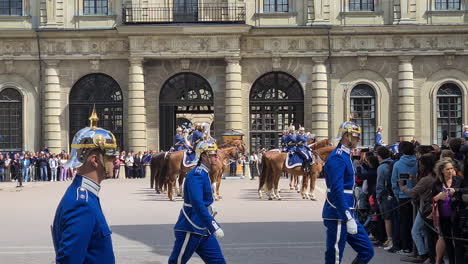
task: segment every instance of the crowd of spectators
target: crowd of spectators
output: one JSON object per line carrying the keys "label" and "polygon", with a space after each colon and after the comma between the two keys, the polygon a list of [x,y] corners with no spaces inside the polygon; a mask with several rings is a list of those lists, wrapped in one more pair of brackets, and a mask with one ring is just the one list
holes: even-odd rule
{"label": "crowd of spectators", "polygon": [[[16,153],[8,152],[0,152],[0,182],[11,181],[18,182],[17,186],[20,187],[26,182],[41,181],[66,181],[72,179],[76,173],[76,169],[71,169],[64,167],[70,158],[70,155],[63,150],[60,154],[50,153],[46,148],[42,151],[38,152],[31,152],[25,151]],[[112,178],[118,178],[122,177],[129,178],[144,178],[146,173],[145,166],[149,166],[151,159],[155,152],[151,151],[139,152],[136,153],[132,151],[128,152],[123,151],[115,156],[113,173]],[[120,176],[120,166],[124,166],[125,175]]]}
{"label": "crowd of spectators", "polygon": [[374,244],[392,253],[401,254],[401,262],[444,264],[444,255],[449,264],[468,263],[467,253],[468,239],[468,140],[456,138],[441,147],[434,145],[421,145],[415,142],[401,141],[398,146],[398,153],[392,153],[387,147],[381,146],[371,150],[363,149],[353,159],[356,170],[356,182],[357,212],[360,219],[370,234]]}

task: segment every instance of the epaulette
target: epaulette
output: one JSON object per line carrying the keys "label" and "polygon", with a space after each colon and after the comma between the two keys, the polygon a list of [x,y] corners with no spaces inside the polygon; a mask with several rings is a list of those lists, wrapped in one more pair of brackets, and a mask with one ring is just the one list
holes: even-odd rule
{"label": "epaulette", "polygon": [[88,202],[88,196],[89,198],[88,191],[83,187],[78,187],[76,191],[76,200]]}

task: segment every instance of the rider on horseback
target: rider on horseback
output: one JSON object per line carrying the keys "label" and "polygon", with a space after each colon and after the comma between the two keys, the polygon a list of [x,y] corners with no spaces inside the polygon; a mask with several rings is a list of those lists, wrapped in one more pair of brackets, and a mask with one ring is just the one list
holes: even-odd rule
{"label": "rider on horseback", "polygon": [[195,147],[196,149],[197,144],[203,141],[203,129],[200,123],[196,123],[195,125],[195,129],[192,134],[191,138],[190,142],[191,141],[192,150],[194,150]]}
{"label": "rider on horseback", "polygon": [[289,128],[289,133],[286,138],[287,150],[287,152],[290,154],[294,154],[292,153],[296,152],[296,143],[297,139],[295,133],[295,129],[294,125],[291,125]]}
{"label": "rider on horseback", "polygon": [[308,172],[310,169],[310,163],[312,162],[312,158],[310,154],[310,148],[307,144],[309,139],[305,134],[305,130],[304,126],[299,128],[299,133],[296,138],[297,140],[297,144],[296,153],[302,158],[303,162],[302,167],[305,172]]}
{"label": "rider on horseback", "polygon": [[283,129],[283,134],[281,138],[281,151],[283,152],[287,152],[287,143],[288,131],[286,128],[284,131]]}
{"label": "rider on horseback", "polygon": [[176,130],[176,134],[174,140],[175,144],[174,147],[175,151],[184,150],[189,150],[190,148],[186,143],[186,141],[184,137],[183,136],[183,129],[180,127],[179,126]]}

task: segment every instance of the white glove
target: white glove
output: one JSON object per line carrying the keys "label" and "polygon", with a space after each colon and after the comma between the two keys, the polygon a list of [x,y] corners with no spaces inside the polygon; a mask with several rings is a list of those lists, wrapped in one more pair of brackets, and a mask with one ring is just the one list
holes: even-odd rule
{"label": "white glove", "polygon": [[347,232],[352,235],[357,234],[358,232],[357,224],[355,220],[353,219],[355,218],[350,218],[352,219],[348,220],[346,224]]}
{"label": "white glove", "polygon": [[216,216],[218,212],[216,207],[214,205],[210,205],[209,207],[208,205],[208,210],[211,216],[215,217]]}
{"label": "white glove", "polygon": [[214,234],[215,236],[218,240],[223,238],[224,237],[224,233],[222,229],[220,228],[216,230]]}

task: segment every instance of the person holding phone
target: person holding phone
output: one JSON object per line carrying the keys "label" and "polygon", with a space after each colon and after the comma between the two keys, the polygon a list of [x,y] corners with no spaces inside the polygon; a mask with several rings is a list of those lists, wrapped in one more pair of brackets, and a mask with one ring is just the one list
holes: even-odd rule
{"label": "person holding phone", "polygon": [[398,183],[400,180],[404,180],[406,188],[413,188],[413,183],[409,181],[409,177],[416,177],[418,170],[417,160],[415,154],[415,146],[410,142],[404,141],[399,144],[399,152],[403,154],[400,159],[394,164],[391,181],[394,195],[398,202],[399,221],[400,249],[397,253],[401,255],[407,255],[412,252],[412,244],[411,231],[413,223],[412,219],[413,209],[411,202],[411,197],[402,191]]}

